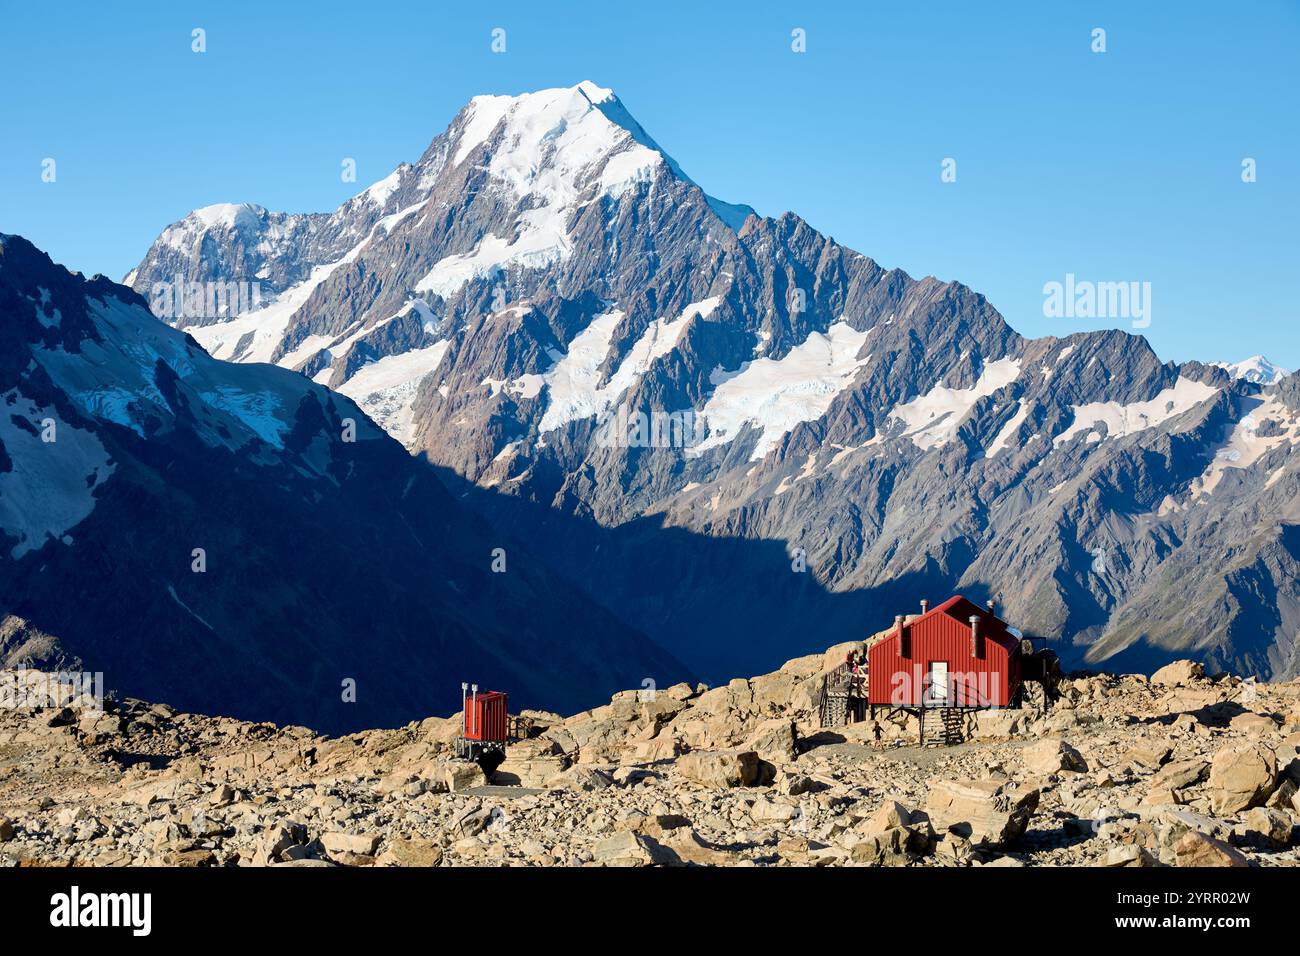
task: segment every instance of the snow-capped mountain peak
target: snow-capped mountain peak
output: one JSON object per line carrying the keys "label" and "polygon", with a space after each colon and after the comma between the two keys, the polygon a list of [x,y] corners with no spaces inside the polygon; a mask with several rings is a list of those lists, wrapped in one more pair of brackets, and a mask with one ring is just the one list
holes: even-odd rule
{"label": "snow-capped mountain peak", "polygon": [[1267,385],[1275,384],[1288,376],[1290,371],[1278,366],[1262,355],[1257,355],[1235,363],[1221,362],[1210,363],[1224,369],[1235,378],[1258,384]]}
{"label": "snow-capped mountain peak", "polygon": [[255,230],[268,213],[263,207],[249,203],[218,203],[193,210],[180,221],[166,228],[159,240],[175,249],[187,249],[210,232],[224,232],[234,230]]}
{"label": "snow-capped mountain peak", "polygon": [[[652,214],[657,228],[680,219],[683,239],[692,243],[736,231],[753,210],[708,197],[646,132],[611,90],[586,80],[575,85],[518,94],[474,96],[413,165],[404,163],[329,213],[284,214],[250,204],[222,204],[197,210],[166,229],[126,281],[148,298],[160,317],[187,330],[216,358],[281,363],[355,397],[393,433],[408,438],[414,387],[441,363],[450,343],[440,329],[459,325],[464,312],[478,313],[487,291],[492,312],[545,286],[585,285],[597,274],[611,281],[624,254],[649,256],[645,268],[655,269],[653,243],[645,247],[646,215]],[[174,289],[198,282],[201,291],[242,279],[253,305],[215,315],[211,309],[162,310],[177,299]],[[349,302],[345,319],[321,302]],[[675,306],[678,310],[708,297],[707,289]],[[360,273],[366,275],[364,291],[353,286]],[[574,272],[574,280],[560,278],[556,269]]]}
{"label": "snow-capped mountain peak", "polygon": [[[677,177],[694,185],[677,162],[650,137],[612,90],[585,80],[572,87],[552,88],[513,96],[491,95],[474,97],[464,111],[451,164],[460,166],[500,128],[497,147],[490,150],[488,168],[493,178],[509,183],[522,195],[538,192],[550,198],[562,183],[577,192],[574,180],[597,175],[600,194],[617,196],[632,183],[646,179],[662,164]],[[753,209],[721,202],[709,196],[710,205],[735,230]]]}

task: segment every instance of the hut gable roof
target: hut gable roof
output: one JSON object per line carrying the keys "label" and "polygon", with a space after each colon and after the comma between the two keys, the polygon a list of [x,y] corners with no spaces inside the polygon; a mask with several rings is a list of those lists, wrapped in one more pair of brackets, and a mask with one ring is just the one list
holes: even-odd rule
{"label": "hut gable roof", "polygon": [[971,615],[978,615],[981,619],[981,632],[985,640],[992,640],[1011,652],[1019,641],[1010,632],[1007,623],[988,610],[968,600],[960,595],[955,595],[946,601],[908,622],[906,626],[913,628],[918,624],[936,615],[944,614],[968,628]]}

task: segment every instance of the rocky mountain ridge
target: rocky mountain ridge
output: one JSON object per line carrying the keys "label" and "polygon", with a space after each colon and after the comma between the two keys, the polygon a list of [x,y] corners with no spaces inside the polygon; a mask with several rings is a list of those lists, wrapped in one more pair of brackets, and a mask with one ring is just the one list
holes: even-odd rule
{"label": "rocky mountain ridge", "polygon": [[414,459],[348,399],[280,367],[215,361],[189,336],[156,320],[137,293],[104,279],[69,273],[21,238],[0,235],[0,390],[7,412],[0,420],[0,663],[102,671],[108,686],[127,693],[165,696],[185,707],[245,717],[297,722],[332,731],[398,724],[456,699],[456,687],[467,672],[514,687],[523,700],[566,699],[577,707],[599,687],[689,675],[689,670],[587,598],[509,535],[496,532],[457,502],[425,464]]}

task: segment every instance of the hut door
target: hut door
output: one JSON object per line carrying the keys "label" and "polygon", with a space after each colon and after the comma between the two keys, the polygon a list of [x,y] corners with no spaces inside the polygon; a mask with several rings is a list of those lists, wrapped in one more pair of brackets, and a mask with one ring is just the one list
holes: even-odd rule
{"label": "hut door", "polygon": [[932,705],[941,706],[946,706],[948,702],[948,666],[946,661],[930,662],[929,669],[929,686],[928,700]]}

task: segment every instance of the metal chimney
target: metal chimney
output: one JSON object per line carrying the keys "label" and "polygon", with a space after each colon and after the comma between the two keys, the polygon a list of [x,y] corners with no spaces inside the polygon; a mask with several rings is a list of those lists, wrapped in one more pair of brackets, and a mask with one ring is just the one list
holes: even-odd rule
{"label": "metal chimney", "polygon": [[971,630],[971,655],[977,659],[982,657],[982,647],[980,631],[981,618],[977,615],[971,615],[969,619]]}
{"label": "metal chimney", "polygon": [[929,606],[929,602],[925,599],[920,600],[921,613],[924,614],[928,612]]}
{"label": "metal chimney", "polygon": [[898,636],[899,656],[905,658],[909,656],[908,649],[905,644],[904,631],[904,615],[896,615],[894,624],[896,632]]}

